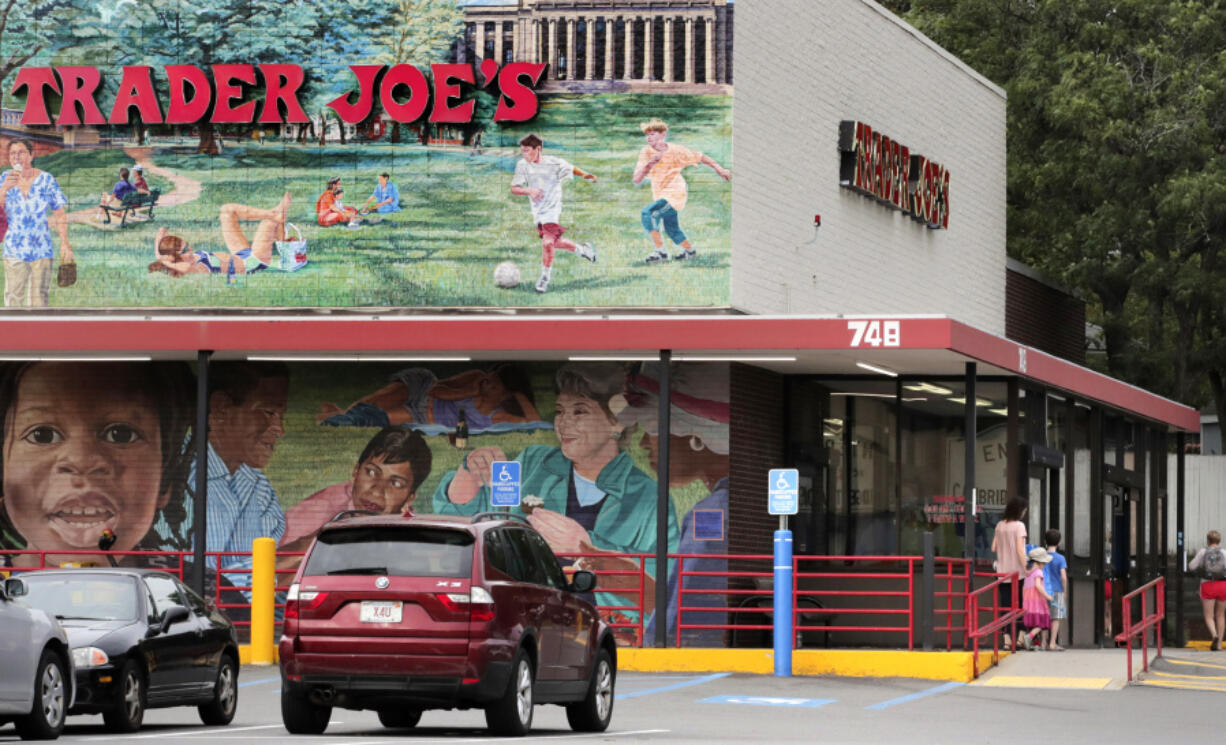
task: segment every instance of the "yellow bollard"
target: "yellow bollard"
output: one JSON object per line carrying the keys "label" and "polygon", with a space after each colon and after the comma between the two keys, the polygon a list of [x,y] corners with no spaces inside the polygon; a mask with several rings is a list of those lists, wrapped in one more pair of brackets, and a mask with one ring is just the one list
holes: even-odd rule
{"label": "yellow bollard", "polygon": [[274,665],[274,632],[276,540],[269,537],[262,537],[254,540],[252,546],[253,559],[251,621],[250,633],[251,665]]}

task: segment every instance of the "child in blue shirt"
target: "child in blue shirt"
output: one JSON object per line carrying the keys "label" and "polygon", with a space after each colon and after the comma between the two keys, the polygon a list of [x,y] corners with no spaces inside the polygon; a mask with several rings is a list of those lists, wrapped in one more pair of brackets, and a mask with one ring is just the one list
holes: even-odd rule
{"label": "child in blue shirt", "polygon": [[1062,538],[1060,531],[1051,528],[1044,533],[1044,543],[1048,553],[1053,558],[1044,568],[1044,581],[1047,592],[1053,597],[1050,602],[1051,630],[1048,649],[1052,651],[1062,651],[1065,649],[1057,644],[1057,640],[1061,621],[1067,617],[1067,611],[1065,589],[1067,585],[1067,561],[1057,550]]}

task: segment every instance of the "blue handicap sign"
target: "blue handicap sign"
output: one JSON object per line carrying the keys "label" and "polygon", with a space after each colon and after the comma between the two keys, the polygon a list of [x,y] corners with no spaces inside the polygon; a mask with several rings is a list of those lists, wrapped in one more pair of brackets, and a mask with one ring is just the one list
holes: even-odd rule
{"label": "blue handicap sign", "polygon": [[818,699],[762,696],[726,695],[722,695],[699,700],[698,703],[707,703],[764,706],[778,706],[796,708],[817,708],[836,701],[832,699]]}
{"label": "blue handicap sign", "polygon": [[797,469],[770,469],[768,478],[769,514],[774,515],[797,515],[799,503],[799,475]]}
{"label": "blue handicap sign", "polygon": [[491,465],[491,506],[496,507],[518,507],[520,503],[520,488],[521,464],[517,461],[494,461]]}

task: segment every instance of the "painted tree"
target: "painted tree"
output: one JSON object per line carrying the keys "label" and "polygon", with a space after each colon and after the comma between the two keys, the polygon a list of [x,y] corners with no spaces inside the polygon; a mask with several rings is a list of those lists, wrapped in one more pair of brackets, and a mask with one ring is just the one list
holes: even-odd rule
{"label": "painted tree", "polygon": [[49,64],[54,56],[59,55],[65,64],[84,63],[79,59],[63,59],[73,50],[90,45],[108,33],[101,14],[109,9],[110,2],[99,3],[88,0],[0,0],[0,103],[11,90],[15,73],[20,67]]}
{"label": "painted tree", "polygon": [[1178,0],[909,0],[905,19],[1008,91],[1008,253],[1085,292],[1104,331],[1107,350],[1106,369],[1113,375],[1194,404],[1213,399],[1226,422],[1226,186],[1226,9],[1219,4]]}
{"label": "painted tree", "polygon": [[[373,62],[390,65],[405,64],[423,66],[436,62],[448,61],[453,45],[462,37],[464,14],[454,0],[390,0],[387,6],[388,23],[373,36],[372,45],[374,51]],[[401,122],[393,122],[391,141],[398,144],[401,140]]]}

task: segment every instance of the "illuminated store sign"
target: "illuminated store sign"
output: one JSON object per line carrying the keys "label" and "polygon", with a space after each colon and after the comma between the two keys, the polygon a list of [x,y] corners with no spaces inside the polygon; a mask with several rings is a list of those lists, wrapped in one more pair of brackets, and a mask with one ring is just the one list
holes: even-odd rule
{"label": "illuminated store sign", "polygon": [[922,155],[912,154],[909,148],[861,122],[845,121],[840,123],[839,146],[841,153],[840,186],[874,198],[905,213],[930,228],[948,228],[949,210],[950,172],[943,166]]}

